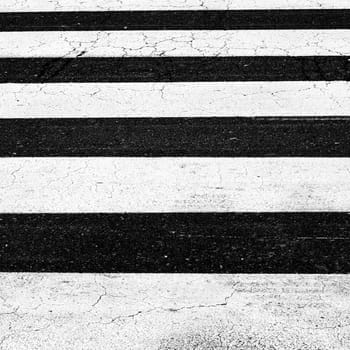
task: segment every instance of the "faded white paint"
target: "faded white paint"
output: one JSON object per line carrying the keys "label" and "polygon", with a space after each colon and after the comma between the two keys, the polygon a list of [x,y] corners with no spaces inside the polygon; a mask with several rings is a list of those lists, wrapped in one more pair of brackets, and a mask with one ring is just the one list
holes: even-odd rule
{"label": "faded white paint", "polygon": [[151,57],[176,56],[282,56],[341,55],[350,55],[350,30],[274,30],[242,31],[238,30],[218,31],[119,31],[28,32],[5,32],[0,35],[0,57],[129,57],[138,57],[142,56]]}
{"label": "faded white paint", "polygon": [[100,158],[0,158],[0,213],[49,212],[55,213],[74,212],[205,212],[216,211],[220,212],[243,211],[251,212],[328,211],[350,211],[350,158],[160,158]]}
{"label": "faded white paint", "polygon": [[348,0],[257,0],[113,0],[115,1],[107,0],[1,0],[0,7],[0,11],[7,12],[40,11],[84,11],[133,10],[203,10],[212,9],[223,10],[256,9],[333,9],[350,8],[350,4]]}
{"label": "faded white paint", "polygon": [[0,84],[0,118],[58,117],[176,117],[241,116],[350,116],[350,82],[298,82],[220,82],[210,83],[206,82],[196,83],[80,83],[46,84]]}
{"label": "faded white paint", "polygon": [[350,346],[350,275],[278,275],[130,274],[14,274],[1,273],[0,278],[0,342],[2,350],[40,349],[89,350],[111,349],[118,350],[138,349],[157,350],[227,349],[332,350],[348,350]]}

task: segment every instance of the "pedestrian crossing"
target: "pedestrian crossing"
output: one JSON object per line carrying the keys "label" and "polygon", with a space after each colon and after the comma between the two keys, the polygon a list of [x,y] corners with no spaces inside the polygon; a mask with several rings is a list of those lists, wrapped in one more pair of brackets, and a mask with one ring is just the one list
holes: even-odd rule
{"label": "pedestrian crossing", "polygon": [[6,349],[245,349],[348,349],[350,343],[346,331],[350,321],[348,302],[350,188],[349,184],[350,70],[350,5],[348,1],[310,0],[281,1],[189,0],[179,1],[1,0],[0,13],[0,281],[0,347]]}

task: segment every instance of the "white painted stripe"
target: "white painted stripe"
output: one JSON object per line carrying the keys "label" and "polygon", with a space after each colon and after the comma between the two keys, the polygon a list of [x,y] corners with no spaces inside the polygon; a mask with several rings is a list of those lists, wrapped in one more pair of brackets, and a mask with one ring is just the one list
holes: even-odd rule
{"label": "white painted stripe", "polygon": [[292,349],[344,350],[348,348],[350,307],[349,301],[350,277],[345,275],[271,275],[165,274],[51,274],[35,273],[15,274],[1,273],[0,278],[0,340],[3,349],[69,349],[80,350],[87,349],[146,350],[167,349],[290,349],[285,344],[292,344]]}
{"label": "white painted stripe", "polygon": [[345,116],[350,115],[350,82],[306,82],[250,82],[180,83],[71,83],[49,84],[0,84],[0,118],[57,117],[174,117],[237,116]]}
{"label": "white painted stripe", "polygon": [[350,211],[350,158],[74,158],[1,158],[0,163],[0,212],[6,213],[39,212],[61,213],[80,212],[189,212],[216,211],[220,212],[243,211],[251,212],[326,211]]}
{"label": "white painted stripe", "polygon": [[281,56],[342,55],[350,55],[350,30],[276,30],[242,31],[237,30],[222,31],[131,31],[127,32],[111,31],[55,32],[5,32],[0,35],[0,57],[72,57],[81,56],[98,57],[129,56],[133,57],[146,56],[258,56]]}
{"label": "white painted stripe", "polygon": [[117,1],[103,0],[1,0],[0,7],[0,11],[5,12],[44,11],[105,11],[114,10],[118,11],[127,10],[221,10],[258,9],[333,9],[350,8],[350,2],[347,0],[299,0],[251,0],[121,0]]}

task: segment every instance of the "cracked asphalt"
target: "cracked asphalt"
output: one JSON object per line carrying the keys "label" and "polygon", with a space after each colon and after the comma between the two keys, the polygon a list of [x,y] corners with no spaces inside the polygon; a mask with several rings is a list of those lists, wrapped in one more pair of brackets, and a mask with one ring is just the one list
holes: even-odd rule
{"label": "cracked asphalt", "polygon": [[345,275],[230,275],[144,274],[29,274],[0,274],[0,349],[50,349],[54,348],[73,349],[242,349],[267,349],[348,350],[350,343],[350,278]]}

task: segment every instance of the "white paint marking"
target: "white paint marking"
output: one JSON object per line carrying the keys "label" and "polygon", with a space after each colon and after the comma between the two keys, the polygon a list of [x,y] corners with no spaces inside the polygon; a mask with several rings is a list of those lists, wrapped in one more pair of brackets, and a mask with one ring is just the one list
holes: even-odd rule
{"label": "white paint marking", "polygon": [[109,11],[114,10],[118,11],[129,10],[229,10],[252,9],[335,9],[350,8],[350,4],[348,0],[261,0],[120,0],[116,1],[106,0],[1,0],[0,7],[0,11],[6,12],[43,11]]}
{"label": "white paint marking", "polygon": [[6,213],[39,212],[61,213],[78,212],[224,212],[332,211],[350,211],[350,159],[346,158],[0,158],[0,212]]}
{"label": "white paint marking", "polygon": [[96,349],[137,350],[182,349],[275,349],[344,350],[349,348],[350,291],[350,277],[345,275],[278,275],[268,274],[254,275],[182,274],[114,274],[0,273],[0,341],[3,349],[60,349],[75,350]]}
{"label": "white paint marking", "polygon": [[49,84],[0,84],[0,118],[60,117],[165,117],[257,116],[350,116],[350,82],[299,82],[256,82],[174,83],[71,83]]}
{"label": "white paint marking", "polygon": [[137,31],[121,32],[117,31],[47,32],[5,32],[0,35],[0,57],[74,57],[78,56],[91,57],[143,57],[178,56],[298,56],[325,55],[350,55],[350,30],[272,30],[250,31]]}

